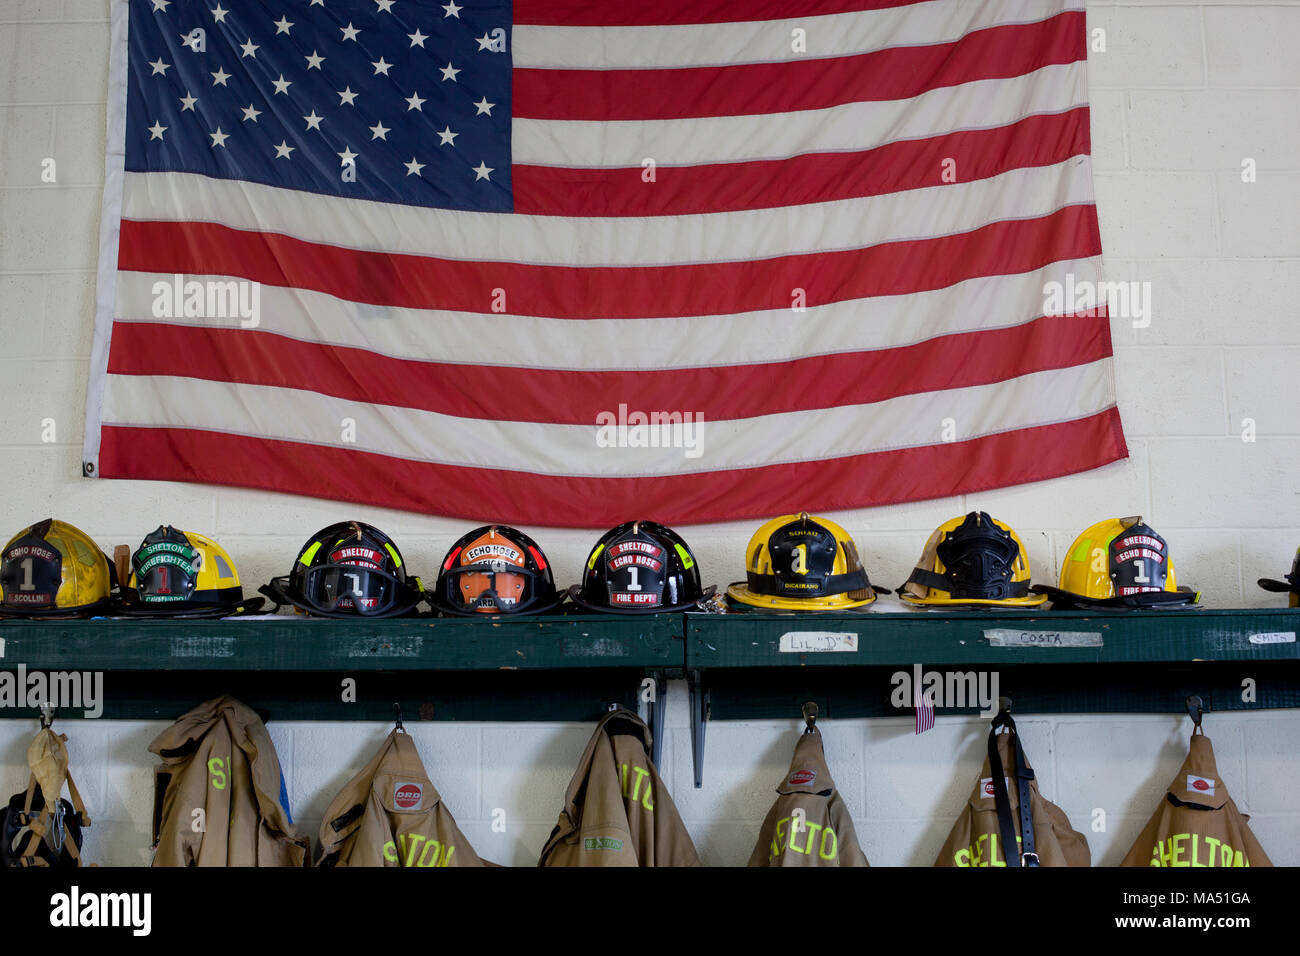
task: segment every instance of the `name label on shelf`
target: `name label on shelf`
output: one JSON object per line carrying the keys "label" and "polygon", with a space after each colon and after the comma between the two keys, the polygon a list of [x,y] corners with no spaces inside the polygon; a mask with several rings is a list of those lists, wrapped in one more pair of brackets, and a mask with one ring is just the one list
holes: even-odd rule
{"label": "name label on shelf", "polygon": [[783,633],[779,640],[779,653],[807,653],[854,652],[858,651],[858,634],[849,632],[798,631]]}
{"label": "name label on shelf", "polygon": [[629,649],[624,639],[607,637],[592,638],[583,633],[581,639],[565,638],[562,642],[561,651],[564,656],[571,657],[622,658],[629,656]]}
{"label": "name label on shelf", "polygon": [[348,643],[342,647],[342,656],[353,658],[419,657],[424,639],[420,636],[403,635],[399,636],[362,638]]}
{"label": "name label on shelf", "polygon": [[[1257,644],[1267,644],[1290,643],[1296,642],[1296,632],[1267,632],[1265,633],[1255,633],[1248,636],[1249,643]],[[0,644],[0,656],[2,656],[2,644]]]}
{"label": "name label on shelf", "polygon": [[227,658],[234,656],[234,637],[203,637],[189,636],[187,637],[172,637],[170,647],[170,655],[174,657]]}
{"label": "name label on shelf", "polygon": [[1049,648],[1066,647],[1070,648],[1103,646],[1103,638],[1101,632],[1031,631],[1008,629],[985,629],[984,636],[993,647],[1040,647]]}

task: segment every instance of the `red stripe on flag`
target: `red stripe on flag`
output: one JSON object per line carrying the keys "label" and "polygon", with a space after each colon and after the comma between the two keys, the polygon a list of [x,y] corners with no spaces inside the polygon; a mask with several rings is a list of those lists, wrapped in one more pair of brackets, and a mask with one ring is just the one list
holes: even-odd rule
{"label": "red stripe on flag", "polygon": [[989,27],[948,43],[896,47],[863,54],[782,62],[665,69],[572,69],[518,68],[513,71],[511,111],[516,119],[579,121],[635,121],[768,114],[828,108],[848,103],[908,99],[932,90],[982,80],[1022,76],[1049,65],[1086,60],[1085,13],[1071,10],[1037,23]]}
{"label": "red stripe on flag", "polygon": [[683,395],[694,395],[692,408],[713,422],[810,409],[872,403],[903,395],[990,384],[1035,372],[1086,364],[1112,355],[1107,317],[1048,316],[1015,327],[944,336],[906,347],[810,357],[786,362],[715,367],[618,371],[559,370],[462,365],[398,359],[361,349],[306,342],[259,330],[224,329],[115,321],[108,370],[112,374],[177,376],[306,390],[359,402],[415,408],[464,418],[595,425],[598,415],[629,402],[633,408],[667,409],[681,407]]}
{"label": "red stripe on flag", "polygon": [[257,488],[468,519],[524,525],[603,528],[629,519],[627,502],[636,502],[636,512],[673,525],[770,517],[774,501],[789,501],[790,489],[798,489],[801,506],[810,511],[834,511],[965,494],[1085,471],[1128,456],[1117,411],[1113,408],[1075,421],[1017,430],[972,440],[880,452],[832,460],[649,478],[603,478],[563,477],[417,462],[354,450],[188,429],[103,426],[100,459],[100,477],[184,481]]}
{"label": "red stripe on flag", "polygon": [[239,230],[213,223],[122,220],[118,267],[126,271],[234,276],[278,286],[311,289],[352,301],[413,308],[487,313],[497,301],[495,290],[505,290],[504,311],[514,314],[571,318],[625,318],[712,315],[790,308],[794,288],[805,289],[807,305],[944,288],[970,278],[1030,272],[1054,262],[1099,256],[1101,249],[1095,204],[1072,205],[1040,218],[1003,221],[953,236],[883,243],[869,248],[793,255],[747,261],[664,266],[583,267],[447,260],[413,255],[358,251],[269,233]]}
{"label": "red stripe on flag", "polygon": [[656,0],[652,3],[612,2],[608,0],[517,0],[513,5],[513,22],[518,25],[587,26],[647,26],[759,21],[821,16],[916,5],[929,0]]}
{"label": "red stripe on flag", "polygon": [[516,165],[511,170],[516,213],[580,217],[654,216],[721,212],[826,202],[943,185],[944,170],[951,169],[961,183],[981,180],[1021,168],[1051,165],[1090,152],[1089,108],[1085,106],[1054,115],[1035,115],[1006,126],[983,130],[961,131],[923,139],[900,141],[864,151],[808,154],[781,160],[675,166],[658,165],[653,183],[644,182],[642,166],[619,168],[581,168]]}

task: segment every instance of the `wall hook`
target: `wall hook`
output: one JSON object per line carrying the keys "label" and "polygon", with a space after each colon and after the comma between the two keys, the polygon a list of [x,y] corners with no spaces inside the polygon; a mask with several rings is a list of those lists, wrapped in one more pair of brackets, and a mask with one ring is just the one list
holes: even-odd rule
{"label": "wall hook", "polygon": [[395,714],[395,730],[399,732],[405,732],[402,716],[402,709],[399,702],[394,702],[393,707]]}
{"label": "wall hook", "polygon": [[40,713],[40,725],[41,729],[47,729],[51,727],[53,722],[56,710],[54,704],[47,702],[43,702],[39,705]]}
{"label": "wall hook", "polygon": [[809,734],[816,732],[816,722],[819,715],[819,709],[817,703],[813,701],[809,701],[802,705],[802,714],[804,718],[806,726],[804,733]]}
{"label": "wall hook", "polygon": [[1202,726],[1203,713],[1204,711],[1202,698],[1197,695],[1191,695],[1186,698],[1185,703],[1186,709],[1194,724],[1193,734],[1199,733],[1203,733]]}

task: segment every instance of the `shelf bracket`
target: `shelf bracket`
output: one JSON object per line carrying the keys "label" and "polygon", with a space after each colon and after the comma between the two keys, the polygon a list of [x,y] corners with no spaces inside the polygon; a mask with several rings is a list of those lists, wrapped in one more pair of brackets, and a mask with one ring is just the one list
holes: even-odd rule
{"label": "shelf bracket", "polygon": [[703,682],[700,670],[690,670],[688,676],[690,692],[691,720],[691,733],[694,779],[694,786],[697,790],[702,788],[705,740],[705,734],[710,705],[709,693]]}

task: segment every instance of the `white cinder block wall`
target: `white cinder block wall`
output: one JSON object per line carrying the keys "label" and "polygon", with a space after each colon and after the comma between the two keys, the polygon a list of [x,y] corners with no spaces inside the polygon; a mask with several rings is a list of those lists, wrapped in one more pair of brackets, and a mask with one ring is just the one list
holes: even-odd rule
{"label": "white cinder block wall", "polygon": [[[1253,581],[1286,571],[1300,538],[1300,429],[1294,420],[1300,396],[1300,79],[1294,52],[1300,37],[1300,3],[1093,2],[1089,26],[1105,31],[1105,51],[1089,55],[1096,183],[1109,278],[1151,282],[1154,312],[1146,329],[1115,319],[1116,377],[1132,458],[1088,475],[954,499],[835,515],[857,538],[871,575],[890,586],[903,579],[927,536],[940,521],[978,506],[1012,523],[1027,543],[1037,581],[1055,579],[1059,557],[1082,528],[1104,517],[1141,512],[1171,542],[1181,581],[1199,586],[1212,606],[1276,606]],[[252,585],[284,571],[306,535],[346,514],[394,533],[412,565],[431,569],[466,523],[266,493],[164,483],[87,481],[78,477],[103,167],[108,30],[106,0],[4,0],[0,14],[0,534],[51,514],[88,529],[104,547],[132,542],[163,521],[211,533],[231,551]],[[979,770],[985,733],[976,721],[942,717],[934,731],[916,739],[907,719],[826,722],[829,759],[871,861],[878,865],[929,865]],[[557,814],[565,786],[590,732],[590,725],[415,724],[411,727],[435,784],[481,853],[504,864],[532,864]],[[1189,722],[1173,715],[1023,717],[1020,723],[1043,789],[1089,835],[1095,863],[1114,865],[1122,857],[1184,755]],[[796,720],[710,725],[705,789],[693,790],[684,686],[674,684],[662,770],[707,864],[743,864],[800,726]],[[145,750],[162,723],[67,720],[73,767],[95,821],[88,837],[88,859],[117,866],[146,864],[153,757]],[[1276,863],[1300,865],[1300,712],[1262,711],[1208,717],[1223,778]],[[272,723],[296,818],[313,834],[335,790],[366,761],[388,728],[379,724]],[[710,582],[738,577],[750,522],[686,528]],[[0,719],[0,789],[6,795],[23,787],[31,722]],[[566,584],[573,580],[596,531],[541,530],[538,534]],[[57,183],[40,181],[45,157],[57,162]],[[506,833],[491,832],[493,809],[506,810]],[[1241,181],[1245,159],[1256,161],[1257,182]],[[1106,810],[1105,833],[1090,828],[1095,808]],[[56,442],[41,442],[46,418],[56,422]],[[1243,420],[1253,419],[1257,440],[1242,441]]]}

